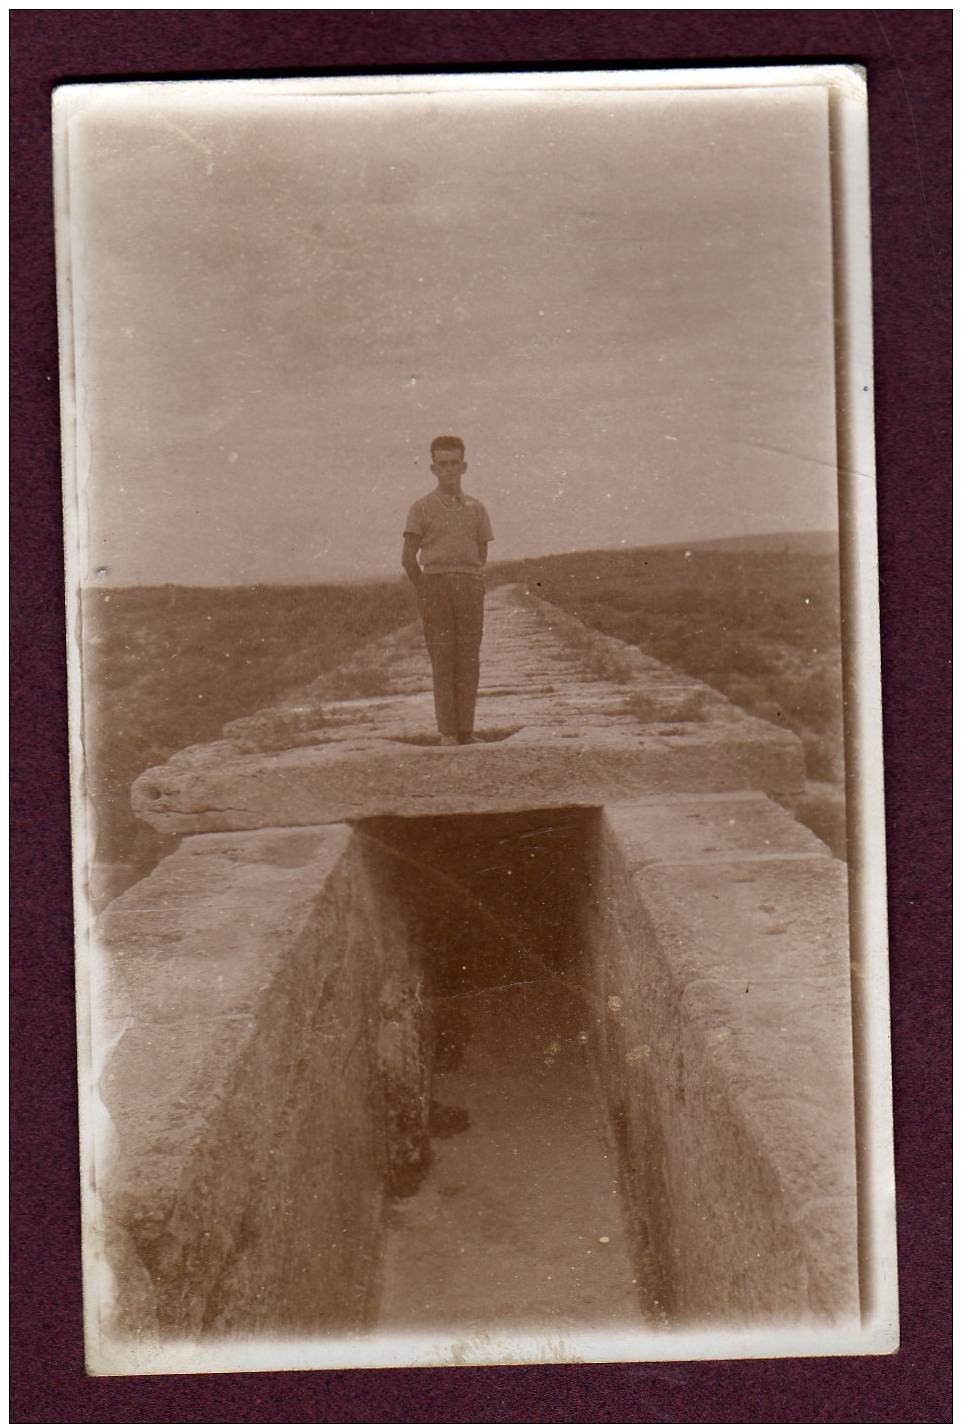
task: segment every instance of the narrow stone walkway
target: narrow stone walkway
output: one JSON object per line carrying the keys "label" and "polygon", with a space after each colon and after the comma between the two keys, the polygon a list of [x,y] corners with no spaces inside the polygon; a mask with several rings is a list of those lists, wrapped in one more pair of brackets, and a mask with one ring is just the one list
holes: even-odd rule
{"label": "narrow stone walkway", "polygon": [[[543,734],[583,737],[593,734],[638,736],[639,718],[676,723],[680,717],[730,716],[730,710],[718,693],[662,665],[635,648],[592,631],[557,608],[511,586],[494,589],[486,599],[477,728],[480,737],[493,740],[533,725]],[[251,749],[272,744],[329,746],[372,738],[436,742],[429,662],[420,623],[412,623],[373,643],[364,645],[342,668],[293,694],[283,703],[232,724],[225,730]],[[349,689],[379,682],[377,695],[358,696]]]}
{"label": "narrow stone walkway", "polygon": [[503,985],[460,996],[464,1056],[456,1069],[435,1074],[437,1136],[433,1138],[434,1160],[416,1195],[390,1206],[378,1330],[562,1329],[641,1325],[642,1319],[620,1207],[615,1150],[606,1133],[604,1107],[586,1062],[575,1000],[553,978]]}
{"label": "narrow stone walkway", "polygon": [[792,794],[805,784],[802,746],[792,734],[738,710],[713,689],[648,657],[640,650],[599,634],[521,587],[493,588],[487,599],[474,746],[440,748],[423,633],[415,622],[360,648],[337,669],[260,712],[227,724],[219,741],[181,750],[164,765],[146,770],[131,787],[132,807],[147,823],[166,834],[346,822],[371,816],[457,814],[564,805],[606,805],[656,791],[697,792],[753,788]]}

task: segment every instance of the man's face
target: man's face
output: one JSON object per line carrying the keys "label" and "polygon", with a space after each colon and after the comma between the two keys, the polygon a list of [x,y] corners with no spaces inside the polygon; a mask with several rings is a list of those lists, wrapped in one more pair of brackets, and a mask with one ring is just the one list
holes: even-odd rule
{"label": "man's face", "polygon": [[460,486],[460,480],[467,468],[463,452],[457,448],[438,447],[432,454],[431,469],[438,481],[439,487],[443,492],[456,492]]}

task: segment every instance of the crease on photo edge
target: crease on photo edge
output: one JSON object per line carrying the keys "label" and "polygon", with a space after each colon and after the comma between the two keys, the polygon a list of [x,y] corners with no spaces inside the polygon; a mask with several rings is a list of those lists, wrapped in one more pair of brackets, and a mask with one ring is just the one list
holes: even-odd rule
{"label": "crease on photo edge", "polygon": [[94,1374],[108,1350],[105,1334],[113,1291],[113,1274],[105,1257],[101,1202],[96,1185],[105,1129],[109,1131],[109,1118],[97,1092],[98,1070],[94,1060],[106,1056],[97,1046],[101,1003],[98,983],[104,968],[95,937],[95,920],[90,894],[90,872],[97,819],[87,791],[82,657],[83,637],[82,579],[85,522],[82,508],[81,435],[82,416],[76,352],[78,341],[75,274],[76,236],[71,226],[69,129],[81,101],[77,86],[60,85],[52,93],[53,162],[58,330],[58,355],[64,536],[66,663],[71,842],[78,1126],[83,1337],[86,1373]]}
{"label": "crease on photo edge", "polygon": [[859,65],[842,66],[828,85],[831,144],[836,312],[836,399],[838,436],[840,552],[847,634],[842,640],[846,714],[846,785],[848,836],[853,849],[849,871],[858,1174],[860,1282],[863,1328],[872,1353],[891,1353],[899,1349],[898,1275],[894,1168],[884,789],[883,772],[872,316],[871,223],[868,108],[871,101],[865,69]]}

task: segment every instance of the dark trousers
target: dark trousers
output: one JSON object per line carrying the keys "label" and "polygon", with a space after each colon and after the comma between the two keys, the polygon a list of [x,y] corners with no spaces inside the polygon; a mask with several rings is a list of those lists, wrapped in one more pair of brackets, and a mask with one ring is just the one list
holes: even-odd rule
{"label": "dark trousers", "polygon": [[435,709],[438,728],[442,736],[469,738],[473,733],[476,697],[479,678],[479,657],[483,628],[484,583],[481,577],[473,574],[425,574],[419,579],[417,587],[426,645],[432,663]]}

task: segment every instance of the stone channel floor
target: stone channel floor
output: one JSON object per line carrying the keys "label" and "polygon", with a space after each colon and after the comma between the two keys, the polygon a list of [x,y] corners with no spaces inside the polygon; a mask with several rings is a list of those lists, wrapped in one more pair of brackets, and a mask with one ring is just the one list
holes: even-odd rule
{"label": "stone channel floor", "polygon": [[604,1110],[564,988],[549,977],[526,983],[499,985],[462,996],[465,1045],[460,1065],[434,1079],[442,1126],[433,1143],[434,1160],[416,1194],[390,1206],[378,1329],[387,1331],[504,1328],[563,1330],[643,1324],[620,1205],[616,1151],[605,1128]]}

